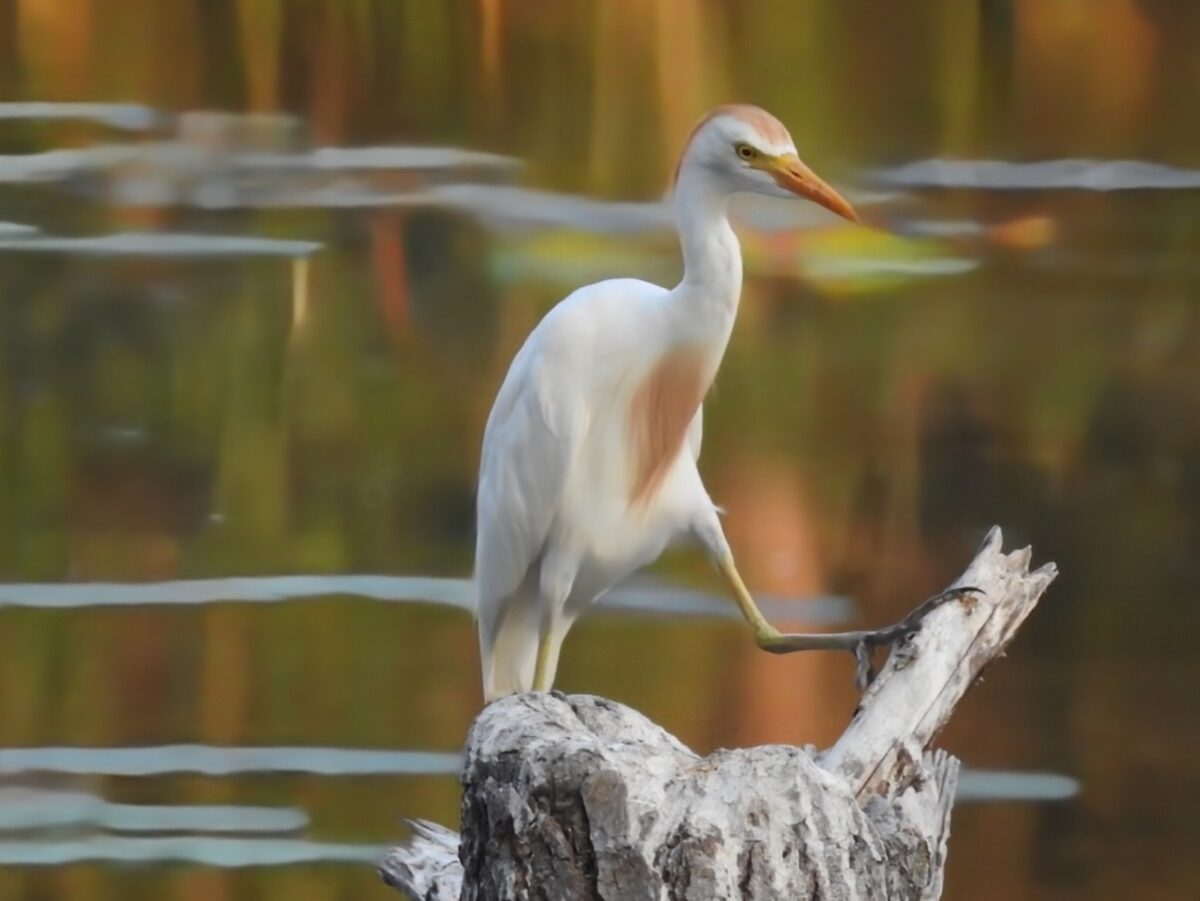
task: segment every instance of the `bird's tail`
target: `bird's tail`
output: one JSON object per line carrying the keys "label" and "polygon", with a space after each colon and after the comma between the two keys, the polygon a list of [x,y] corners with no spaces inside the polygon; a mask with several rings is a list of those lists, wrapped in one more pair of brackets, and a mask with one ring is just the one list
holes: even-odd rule
{"label": "bird's tail", "polygon": [[523,586],[499,606],[498,621],[486,622],[482,617],[479,622],[479,631],[485,701],[489,702],[505,695],[532,690],[538,653],[540,617],[536,592],[527,590],[527,586]]}

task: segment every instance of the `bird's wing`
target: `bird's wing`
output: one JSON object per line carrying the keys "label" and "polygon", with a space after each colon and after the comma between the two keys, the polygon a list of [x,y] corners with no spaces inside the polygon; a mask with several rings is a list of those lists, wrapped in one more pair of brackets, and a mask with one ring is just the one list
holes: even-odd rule
{"label": "bird's wing", "polygon": [[494,628],[504,603],[518,589],[544,546],[567,476],[568,465],[579,442],[578,413],[573,404],[566,402],[547,372],[545,358],[533,340],[519,352],[498,395],[485,430],[478,488],[476,566],[478,615],[485,632]]}
{"label": "bird's wing", "polygon": [[612,402],[602,374],[620,369],[630,350],[643,346],[640,340],[666,292],[660,287],[630,278],[597,283],[577,290],[548,313],[514,359],[489,416],[483,444],[477,503],[476,575],[481,636],[487,636],[511,596],[519,590],[545,546],[572,467],[578,459],[600,395]]}

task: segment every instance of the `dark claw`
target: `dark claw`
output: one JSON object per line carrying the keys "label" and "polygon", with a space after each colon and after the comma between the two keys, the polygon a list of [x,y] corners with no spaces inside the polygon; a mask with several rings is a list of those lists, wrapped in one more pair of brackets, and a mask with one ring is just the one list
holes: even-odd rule
{"label": "dark claw", "polygon": [[891,632],[899,629],[900,635],[895,637],[906,637],[916,632],[924,619],[934,610],[948,602],[961,599],[973,594],[984,594],[983,590],[972,586],[961,586],[947,589],[929,598],[923,602],[908,616],[894,627],[884,631]]}
{"label": "dark claw", "polygon": [[865,691],[873,681],[875,676],[871,653],[872,650],[868,642],[864,641],[856,645],[854,652],[856,659],[856,672],[855,683],[860,693]]}
{"label": "dark claw", "polygon": [[920,605],[906,618],[905,622],[911,622],[918,627],[921,620],[936,608],[950,601],[964,598],[972,594],[984,594],[983,590],[972,586],[961,586],[947,589],[928,599]]}
{"label": "dark claw", "polygon": [[983,590],[973,586],[960,586],[947,589],[925,600],[904,619],[897,624],[867,633],[853,649],[856,660],[856,685],[861,693],[873,682],[876,674],[872,660],[872,653],[875,648],[885,645],[892,645],[911,636],[919,630],[922,622],[933,610],[950,601],[961,599],[973,594],[984,595]]}

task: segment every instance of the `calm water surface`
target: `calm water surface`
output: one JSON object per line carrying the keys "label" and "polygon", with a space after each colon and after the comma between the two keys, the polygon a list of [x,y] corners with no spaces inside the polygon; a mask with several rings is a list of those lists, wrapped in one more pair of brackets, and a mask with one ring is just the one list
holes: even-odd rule
{"label": "calm water surface", "polygon": [[[778,620],[886,622],[957,575],[992,522],[1063,572],[1010,652],[962,706],[942,741],[973,768],[953,824],[949,899],[1177,899],[1200,893],[1197,633],[1200,628],[1200,116],[1200,16],[1186,3],[933,2],[920,8],[848,2],[512,3],[0,0],[0,605],[0,898],[387,898],[369,862],[401,834],[400,815],[457,821],[456,756],[480,701],[474,629],[463,606],[471,564],[473,484],[484,417],[511,356],[540,316],[572,286],[614,274],[672,281],[680,266],[661,192],[690,123],[710,104],[738,98],[767,105],[789,124],[807,162],[854,198],[870,228],[853,228],[797,206],[748,204],[738,210],[747,268],[741,315],[707,414],[703,469],[745,573]],[[618,598],[617,609],[582,623],[567,644],[560,685],[633,704],[699,750],[761,742],[830,742],[854,707],[851,661],[827,654],[767,659],[713,599],[721,588],[704,562],[679,552]]]}

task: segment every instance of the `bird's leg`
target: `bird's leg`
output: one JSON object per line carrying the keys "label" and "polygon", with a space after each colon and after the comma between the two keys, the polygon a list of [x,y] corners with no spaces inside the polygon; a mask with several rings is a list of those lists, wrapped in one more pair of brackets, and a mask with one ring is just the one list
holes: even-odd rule
{"label": "bird's leg", "polygon": [[539,639],[534,678],[532,687],[534,691],[548,691],[552,688],[553,675],[550,670],[550,659],[554,643],[554,632],[552,628],[543,628]]}
{"label": "bird's leg", "polygon": [[562,643],[573,619],[558,611],[545,617],[541,625],[534,675],[533,690],[540,691],[551,691],[555,680]]}
{"label": "bird's leg", "polygon": [[559,552],[551,552],[542,560],[539,576],[539,600],[540,616],[538,645],[532,690],[549,692],[553,688],[563,639],[573,620],[564,610],[579,566],[576,560]]}
{"label": "bird's leg", "polygon": [[877,647],[894,643],[919,629],[922,620],[935,608],[948,601],[965,597],[980,590],[969,587],[958,587],[949,589],[928,599],[898,623],[880,629],[825,633],[781,633],[765,619],[742,580],[730,554],[719,559],[718,567],[730,585],[742,614],[754,631],[755,640],[759,647],[772,653],[780,654],[810,650],[843,650],[853,652],[857,662],[857,682],[861,690],[866,687],[874,677],[870,653]]}

